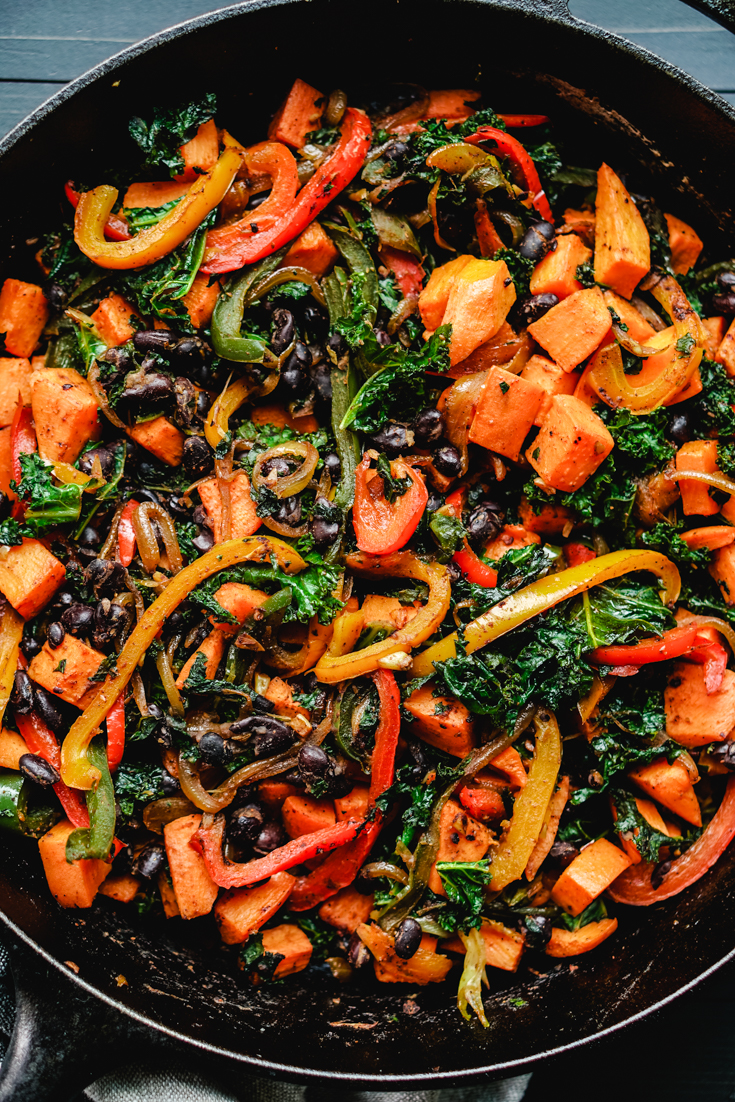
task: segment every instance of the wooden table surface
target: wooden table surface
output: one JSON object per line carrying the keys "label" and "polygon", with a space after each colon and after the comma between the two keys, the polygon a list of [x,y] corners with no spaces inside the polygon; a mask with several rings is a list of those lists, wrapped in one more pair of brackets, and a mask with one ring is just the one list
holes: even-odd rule
{"label": "wooden table surface", "polygon": [[[534,1074],[525,1102],[585,1099],[646,1099],[655,1102],[726,1102],[735,1098],[735,963],[731,964],[657,1015],[586,1054],[575,1055]],[[0,136],[6,132],[73,77],[136,41],[215,7],[200,0],[24,0],[0,0]],[[570,7],[575,16],[619,33],[679,66],[735,104],[735,36],[678,0],[571,0]]]}

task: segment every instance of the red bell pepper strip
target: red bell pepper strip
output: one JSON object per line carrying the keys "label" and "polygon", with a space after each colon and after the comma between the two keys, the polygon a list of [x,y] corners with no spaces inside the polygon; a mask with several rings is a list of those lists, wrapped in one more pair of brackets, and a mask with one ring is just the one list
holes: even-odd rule
{"label": "red bell pepper strip", "polygon": [[508,128],[522,128],[533,127],[545,124],[549,121],[549,117],[542,114],[499,114],[498,116]]}
{"label": "red bell pepper strip", "polygon": [[[330,856],[312,873],[298,881],[289,898],[289,907],[295,911],[307,910],[319,904],[353,882],[379,835],[383,825],[383,815],[379,809],[375,809],[375,814],[355,840]],[[375,738],[375,748],[372,756],[369,806],[374,809],[376,799],[393,784],[395,772],[395,756],[400,730],[400,694],[394,675],[388,671],[380,670],[371,675],[378,691],[380,707],[380,720]]]}
{"label": "red bell pepper strip", "polygon": [[138,505],[137,500],[131,500],[125,506],[120,516],[118,527],[118,559],[123,566],[128,567],[132,561],[136,550],[136,536],[132,521],[133,514]]}
{"label": "red bell pepper strip", "polygon": [[735,777],[729,777],[723,799],[713,818],[697,841],[679,858],[674,859],[660,886],[655,889],[650,882],[655,865],[645,862],[630,866],[610,885],[609,894],[614,901],[634,906],[646,906],[668,899],[690,886],[703,876],[715,863],[735,836]]}
{"label": "red bell pepper strip", "polygon": [[515,138],[493,127],[482,126],[473,134],[465,138],[465,142],[472,144],[479,144],[486,141],[493,141],[497,145],[498,151],[502,156],[509,158],[531,198],[532,204],[543,219],[553,224],[554,218],[547,198],[541,184],[537,170],[531,158],[521,143]]}
{"label": "red bell pepper strip", "polygon": [[564,557],[568,567],[573,567],[596,558],[596,552],[582,543],[576,542],[566,543],[563,549]]}
{"label": "red bell pepper strip", "polygon": [[107,732],[107,759],[110,770],[114,770],[120,763],[123,756],[125,744],[125,709],[124,694],[121,694],[117,699],[108,713],[106,718]]}
{"label": "red bell pepper strip", "polygon": [[695,620],[686,624],[666,632],[660,637],[645,639],[630,645],[617,645],[598,647],[591,652],[590,660],[595,663],[613,666],[638,666],[680,657],[687,654],[697,646],[713,645],[704,638],[697,639],[699,626]]}
{"label": "red bell pepper strip", "polygon": [[354,839],[363,823],[363,820],[341,822],[297,838],[264,857],[243,863],[230,863],[225,861],[222,851],[225,827],[224,818],[218,817],[210,828],[200,828],[191,840],[192,847],[200,851],[210,876],[215,883],[224,888],[247,886],[264,880],[273,875],[344,845]]}
{"label": "red bell pepper strip", "polygon": [[428,492],[422,476],[405,460],[399,458],[390,462],[391,476],[396,479],[411,479],[411,485],[391,503],[385,495],[383,478],[370,466],[376,453],[367,452],[355,472],[355,496],[353,510],[353,523],[358,549],[369,554],[386,555],[401,549],[413,535],[423,515],[428,499]]}
{"label": "red bell pepper strip", "polygon": [[728,660],[727,653],[722,645],[717,642],[713,643],[707,640],[706,644],[696,647],[685,656],[690,661],[704,665],[704,676],[706,692],[711,695],[720,691]]}
{"label": "red bell pepper strip", "polygon": [[404,298],[412,294],[417,295],[421,292],[425,275],[424,269],[416,259],[407,253],[388,246],[382,246],[380,254],[385,264],[393,273],[399,288]]}
{"label": "red bell pepper strip", "polygon": [[340,139],[332,153],[300,191],[288,212],[271,227],[254,235],[250,229],[253,214],[227,228],[226,237],[222,230],[213,230],[208,234],[205,261],[200,270],[204,274],[209,275],[229,272],[267,257],[297,237],[317,216],[353,179],[363,164],[372,137],[372,126],[366,115],[353,108],[348,108],[343,119]]}
{"label": "red bell pepper strip", "polygon": [[[37,442],[31,406],[24,406],[19,399],[11,426],[11,465],[12,477],[18,485],[21,481],[22,473],[20,458],[21,454],[30,454],[38,451]],[[19,500],[14,503],[12,515],[15,519],[21,517],[25,514],[26,504]]]}
{"label": "red bell pepper strip", "polygon": [[[495,588],[497,584],[497,571],[482,561],[471,548],[467,540],[465,540],[464,547],[452,555],[452,560],[472,583],[488,588]],[[460,487],[447,497],[444,508],[453,516],[461,520],[466,494],[465,487]]]}
{"label": "red bell pepper strip", "polygon": [[[105,225],[105,236],[108,240],[115,241],[122,241],[130,239],[132,235],[127,220],[123,215],[117,214],[110,214]],[[79,204],[80,194],[74,187],[70,180],[64,185],[65,195],[75,210]]]}
{"label": "red bell pepper strip", "polygon": [[[60,749],[55,735],[34,711],[24,716],[16,712],[15,718],[18,729],[30,752],[43,758],[58,772],[61,768]],[[60,779],[53,787],[68,819],[75,828],[89,828],[89,816],[83,793],[75,789],[68,788]]]}

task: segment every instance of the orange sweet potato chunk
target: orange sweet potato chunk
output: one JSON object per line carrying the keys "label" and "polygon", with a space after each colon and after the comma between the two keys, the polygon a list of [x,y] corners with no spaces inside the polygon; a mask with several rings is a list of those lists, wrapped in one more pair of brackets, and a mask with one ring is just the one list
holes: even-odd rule
{"label": "orange sweet potato chunk", "polygon": [[721,687],[719,692],[708,694],[706,690],[703,665],[677,661],[672,668],[664,694],[667,735],[676,742],[690,749],[700,747],[714,741],[722,741],[728,737],[735,727],[735,671],[725,670]]}
{"label": "orange sweet potato chunk", "polygon": [[435,953],[437,939],[424,934],[419,948],[409,960],[400,959],[395,952],[393,937],[374,924],[363,924],[357,928],[357,934],[373,955],[375,975],[380,982],[426,985],[431,982],[442,982],[452,967],[452,961],[444,955]]}
{"label": "orange sweet potato chunk", "polygon": [[684,765],[680,760],[676,760],[671,764],[663,757],[652,762],[629,771],[629,776],[641,791],[684,820],[696,826],[702,826],[701,811],[692,782]]}
{"label": "orange sweet potato chunk", "polygon": [[124,874],[106,877],[98,889],[99,893],[120,902],[129,903],[134,900],[141,886],[141,881],[132,875]]}
{"label": "orange sweet potato chunk", "polygon": [[25,406],[31,403],[31,384],[32,366],[30,361],[26,358],[10,358],[2,357],[0,361],[0,426],[11,426],[19,399]]}
{"label": "orange sweet potato chunk", "polygon": [[210,623],[226,635],[235,635],[246,619],[268,599],[268,594],[242,583],[227,582],[218,589],[214,595],[216,601],[228,612],[235,616],[237,623],[233,624],[226,621],[217,619],[214,613],[209,617]]}
{"label": "orange sweet potato chunk", "polygon": [[192,814],[176,819],[164,826],[164,839],[174,892],[182,919],[191,919],[210,913],[217,897],[219,889],[209,876],[202,855],[191,847],[190,842],[201,823],[201,814]]}
{"label": "orange sweet potato chunk", "polygon": [[255,406],[251,409],[250,418],[254,425],[272,425],[278,428],[288,427],[295,431],[303,434],[317,431],[320,427],[318,422],[312,414],[296,417],[291,414],[286,407],[278,403],[267,403],[262,405]]}
{"label": "orange sweet potato chunk", "polygon": [[438,895],[447,896],[435,864],[441,862],[471,862],[480,860],[485,856],[493,836],[489,829],[472,817],[455,800],[449,799],[443,808],[440,819],[440,841],[436,861],[431,870],[428,883],[430,889]]}
{"label": "orange sweet potato chunk", "polygon": [[87,442],[98,439],[101,429],[97,400],[88,382],[76,370],[64,368],[44,369],[33,372],[31,379],[31,402],[40,456],[52,462],[61,461],[74,464]]}
{"label": "orange sweet potato chunk", "polygon": [[0,731],[0,768],[18,771],[20,767],[19,760],[22,755],[30,752],[24,740],[18,733],[2,727]]}
{"label": "orange sweet potato chunk", "polygon": [[535,439],[526,452],[526,457],[545,483],[553,489],[569,492],[579,489],[613,450],[614,440],[601,418],[578,398],[570,395],[556,395],[552,399],[550,408]]}
{"label": "orange sweet potato chunk", "polygon": [[212,119],[200,125],[195,136],[179,148],[185,164],[184,172],[177,176],[178,181],[194,181],[199,176],[209,171],[215,164],[219,155],[219,137],[215,121]]}
{"label": "orange sweet potato chunk", "polygon": [[735,604],[735,546],[731,545],[715,550],[709,568],[709,572],[718,585],[726,603],[731,605]]}
{"label": "orange sweet potato chunk", "polygon": [[284,802],[281,811],[284,826],[290,838],[295,838],[312,833],[335,824],[336,816],[333,800],[320,799],[307,795],[287,796]]}
{"label": "orange sweet potato chunk", "polygon": [[337,249],[324,229],[318,222],[314,221],[298,236],[284,258],[283,266],[299,266],[305,268],[318,278],[324,276],[329,269],[333,265],[339,254]]}
{"label": "orange sweet potato chunk", "polygon": [[596,201],[594,272],[596,282],[608,286],[624,298],[630,299],[636,287],[651,266],[649,234],[642,217],[621,180],[609,166],[603,163],[598,172],[598,183]]}
{"label": "orange sweet potato chunk", "polygon": [[530,291],[532,295],[548,293],[554,294],[561,300],[582,289],[582,285],[576,277],[576,271],[578,266],[587,262],[592,256],[592,252],[575,233],[567,233],[555,238],[555,248],[549,251],[535,267],[530,280]]}
{"label": "orange sweet potato chunk", "polygon": [[528,327],[532,336],[558,365],[566,371],[572,371],[597,349],[610,331],[611,319],[600,288],[595,287],[574,292]]}
{"label": "orange sweet potato chunk", "polygon": [[546,954],[555,958],[562,958],[579,955],[597,947],[617,929],[618,923],[617,918],[607,918],[596,922],[589,923],[573,931],[562,928],[553,928],[550,939],[545,949]]}
{"label": "orange sweet potato chunk", "polygon": [[131,319],[137,316],[135,310],[117,293],[112,293],[102,300],[90,317],[100,335],[109,347],[115,347],[125,343],[131,339],[137,328],[131,323]]}
{"label": "orange sweet potato chunk", "polygon": [[496,366],[489,369],[485,385],[480,396],[469,433],[470,441],[517,462],[526,436],[533,425],[545,391],[536,381],[514,374]]}
{"label": "orange sweet potato chunk", "polygon": [[[256,506],[251,497],[249,478],[245,471],[239,469],[230,483],[231,503],[231,538],[240,539],[254,534],[261,526],[261,520],[256,514]],[[216,544],[223,541],[224,535],[222,529],[222,501],[217,479],[212,477],[198,486],[199,496],[209,517]]]}
{"label": "orange sweet potato chunk", "polygon": [[296,148],[301,148],[305,143],[306,135],[310,132],[318,129],[325,101],[322,93],[302,80],[297,78],[283,103],[277,112],[268,130],[268,137]]}
{"label": "orange sweet potato chunk", "polygon": [[630,858],[619,848],[604,838],[600,838],[584,848],[564,871],[556,882],[551,894],[553,901],[569,914],[576,917],[595,899],[632,863]]}
{"label": "orange sweet potato chunk", "polygon": [[726,319],[721,316],[716,316],[701,319],[701,323],[705,333],[705,338],[704,353],[705,357],[711,360],[715,360],[717,353],[726,333],[727,325]]}
{"label": "orange sweet potato chunk", "polygon": [[123,202],[123,208],[131,208],[158,207],[181,198],[189,189],[189,184],[175,180],[165,180],[167,181],[143,182],[137,182],[130,185],[125,194]]}
{"label": "orange sweet potato chunk", "polygon": [[11,428],[9,425],[8,427],[0,429],[0,490],[13,501],[17,497],[10,488],[10,482],[13,478],[12,463]]}
{"label": "orange sweet potato chunk", "polygon": [[230,889],[220,896],[214,908],[214,913],[223,941],[227,944],[236,944],[243,943],[278,911],[288,898],[296,882],[294,877],[287,872],[281,872],[271,876],[266,882],[250,887]]}
{"label": "orange sweet potato chunk", "polygon": [[443,696],[437,692],[434,684],[429,682],[412,693],[404,703],[404,707],[414,718],[410,731],[429,744],[459,758],[465,757],[476,745],[475,724],[467,708],[459,701],[452,697]]}
{"label": "orange sweet potato chunk", "polygon": [[318,911],[319,917],[336,928],[350,934],[354,933],[358,926],[368,921],[374,905],[372,894],[364,895],[351,886],[341,890],[321,905]]}
{"label": "orange sweet potato chunk", "polygon": [[212,317],[221,288],[220,282],[216,281],[210,284],[209,276],[199,273],[195,277],[191,287],[182,300],[187,311],[192,325],[198,329],[208,324]]}
{"label": "orange sweet potato chunk", "polygon": [[158,875],[157,884],[165,916],[168,919],[175,917],[180,917],[180,912],[173,887],[168,874],[165,870]]}
{"label": "orange sweet potato chunk", "polygon": [[105,656],[75,637],[67,633],[59,647],[52,649],[47,641],[41,650],[32,660],[28,669],[30,678],[51,693],[68,703],[79,706],[90,688],[95,686],[89,680],[97,671]]}
{"label": "orange sweet potato chunk", "polygon": [[702,240],[690,225],[673,215],[665,213],[664,217],[668,227],[672,269],[675,274],[686,274],[695,264],[704,246]]}
{"label": "orange sweet potato chunk", "polygon": [[342,797],[335,798],[334,803],[337,822],[363,819],[367,815],[369,803],[369,790],[367,786],[357,785],[348,793]]}
{"label": "orange sweet potato chunk", "polygon": [[9,278],[4,281],[0,295],[0,333],[6,333],[5,346],[8,352],[15,356],[26,358],[31,356],[38,342],[47,320],[49,311],[48,303],[40,286]]}
{"label": "orange sweet potato chunk", "polygon": [[0,590],[10,603],[24,619],[32,619],[48,602],[65,579],[65,567],[39,540],[24,538],[22,545],[11,547],[5,560],[0,563]]}
{"label": "orange sweet potato chunk", "polygon": [[66,859],[66,841],[75,828],[68,820],[61,820],[39,839],[39,850],[50,891],[59,904],[66,908],[90,908],[100,885],[111,870],[111,865],[100,860],[92,859],[68,863]]}
{"label": "orange sweet potato chunk", "polygon": [[184,436],[176,426],[164,416],[160,416],[149,421],[139,423],[126,430],[128,435],[137,443],[152,454],[162,462],[171,466],[178,466],[183,456]]}
{"label": "orange sweet potato chunk", "polygon": [[521,499],[518,510],[520,520],[526,530],[545,536],[553,536],[558,537],[565,534],[565,530],[575,523],[575,515],[571,510],[563,506],[550,503],[532,506],[525,494]]}
{"label": "orange sweet potato chunk", "polygon": [[456,276],[452,285],[442,323],[453,325],[450,346],[450,365],[454,366],[464,360],[476,349],[496,334],[500,329],[516,299],[516,290],[505,261],[498,261],[473,258]]}
{"label": "orange sweet potato chunk", "polygon": [[215,677],[219,664],[223,656],[225,647],[225,634],[215,627],[190,657],[183,667],[176,681],[176,686],[179,690],[183,689],[185,683],[199,655],[204,655],[206,662],[205,676],[211,679]]}
{"label": "orange sweet potato chunk", "polygon": [[457,277],[467,265],[475,259],[471,255],[463,254],[434,269],[419,297],[419,309],[423,323],[428,331],[432,331],[442,324],[451,290]]}
{"label": "orange sweet potato chunk", "polygon": [[301,971],[308,966],[312,953],[312,946],[308,937],[297,925],[283,924],[263,931],[262,938],[262,945],[265,953],[280,954],[284,959],[279,962],[274,972],[274,978],[280,978]]}
{"label": "orange sweet potato chunk", "polygon": [[[717,472],[717,440],[697,440],[684,443],[677,452],[675,464],[678,471],[693,471],[711,474]],[[678,483],[681,494],[682,508],[685,515],[709,516],[717,514],[721,508],[709,494],[710,487],[705,483],[682,478]]]}
{"label": "orange sweet potato chunk", "polygon": [[535,354],[528,361],[521,372],[520,378],[540,387],[543,392],[533,423],[539,428],[550,407],[552,398],[558,394],[573,394],[578,382],[578,378],[575,374],[564,371],[561,367],[548,358]]}

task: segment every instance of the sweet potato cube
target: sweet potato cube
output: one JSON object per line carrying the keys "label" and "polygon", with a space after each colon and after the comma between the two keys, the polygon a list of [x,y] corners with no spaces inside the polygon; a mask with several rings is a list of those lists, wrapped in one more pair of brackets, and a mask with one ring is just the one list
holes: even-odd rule
{"label": "sweet potato cube", "polygon": [[53,650],[47,641],[39,652],[32,660],[27,671],[30,678],[49,692],[68,703],[79,706],[89,689],[95,685],[88,680],[97,672],[105,656],[79,639],[67,633],[60,645]]}
{"label": "sweet potato cube", "polygon": [[312,414],[296,417],[291,414],[288,409],[279,403],[272,402],[252,407],[250,414],[250,418],[254,425],[272,425],[278,428],[288,427],[301,434],[315,432],[320,428],[319,423]]}
{"label": "sweet potato cube", "polygon": [[242,583],[228,582],[221,586],[214,595],[216,601],[228,612],[235,616],[237,623],[233,624],[223,620],[219,620],[213,613],[209,618],[211,623],[226,635],[234,635],[247,618],[268,599],[268,594]]}
{"label": "sweet potato cube", "polygon": [[31,402],[40,456],[52,462],[61,461],[73,464],[87,443],[99,437],[101,430],[97,400],[89,383],[76,370],[64,368],[44,369],[33,372],[31,379]]}
{"label": "sweet potato cube", "polygon": [[219,156],[219,137],[215,121],[211,119],[201,124],[193,138],[179,148],[185,165],[184,171],[176,177],[178,181],[193,181],[213,168]]}
{"label": "sweet potato cube", "polygon": [[725,367],[726,371],[729,376],[735,376],[735,319],[730,325],[717,350],[714,359]]}
{"label": "sweet potato cube", "polygon": [[26,358],[10,358],[2,357],[0,361],[0,425],[5,426],[11,425],[19,400],[25,405],[31,404],[31,386],[32,366],[30,361]]}
{"label": "sweet potato cube", "polygon": [[299,266],[305,268],[318,278],[324,276],[329,269],[333,265],[339,254],[337,249],[324,229],[317,221],[313,221],[296,239],[290,248],[283,262],[283,266]]}
{"label": "sweet potato cube", "polygon": [[[523,952],[525,943],[525,935],[521,932],[504,926],[501,922],[490,920],[484,920],[480,928],[480,932],[486,947],[486,965],[498,968],[505,971],[513,972],[517,971]],[[458,936],[443,942],[442,947],[446,950],[464,954],[467,950]]]}
{"label": "sweet potato cube", "polygon": [[548,293],[554,294],[561,300],[582,289],[582,285],[576,277],[577,267],[592,258],[592,252],[575,233],[565,233],[555,238],[555,248],[547,253],[534,269],[530,281],[530,291],[532,295]]}
{"label": "sweet potato cube", "polygon": [[400,959],[395,952],[394,938],[374,924],[363,924],[357,928],[357,934],[373,955],[375,975],[380,982],[397,983],[409,983],[423,986],[431,982],[442,982],[452,967],[452,961],[444,955],[436,953],[436,938],[423,935],[418,951],[408,960]]}
{"label": "sweet potato cube", "polygon": [[367,815],[369,803],[369,790],[367,786],[357,785],[348,793],[342,797],[335,798],[334,803],[337,822],[364,819]]}
{"label": "sweet potato cube", "polygon": [[[245,471],[239,470],[230,483],[231,505],[231,538],[240,539],[254,534],[261,526],[261,520],[256,514],[256,506],[251,496],[249,479]],[[224,535],[222,528],[222,500],[217,479],[212,477],[198,486],[200,498],[208,515],[216,543],[222,542]]]}
{"label": "sweet potato cube", "polygon": [[515,747],[510,746],[495,756],[490,763],[492,769],[504,775],[511,788],[518,789],[525,787],[527,780],[527,774],[521,757]]}
{"label": "sweet potato cube", "polygon": [[735,546],[731,545],[714,551],[708,570],[717,583],[724,599],[727,604],[735,604]]}
{"label": "sweet potato cube", "polygon": [[495,366],[489,369],[486,382],[478,402],[469,433],[469,440],[514,461],[518,459],[524,441],[534,422],[545,391],[538,383]]}
{"label": "sweet potato cube", "polygon": [[613,450],[614,440],[601,418],[578,398],[567,395],[555,395],[551,401],[551,406],[534,441],[526,451],[526,457],[545,483],[551,488],[568,492],[579,489]]}
{"label": "sweet potato cube", "polygon": [[195,277],[190,289],[182,300],[187,311],[192,325],[198,329],[208,324],[212,317],[221,288],[220,282],[216,281],[210,284],[209,276],[199,273]]}
{"label": "sweet potato cube", "polygon": [[0,490],[13,501],[17,497],[10,488],[10,482],[13,478],[12,463],[11,427],[9,426],[0,430]]}
{"label": "sweet potato cube", "polygon": [[19,760],[22,755],[30,752],[24,740],[18,733],[3,727],[0,731],[0,768],[18,771],[20,767]]}
{"label": "sweet potato cube", "polygon": [[429,92],[429,103],[425,113],[425,118],[430,119],[440,118],[450,121],[459,121],[469,118],[475,111],[477,107],[476,102],[480,98],[480,94],[477,90],[461,89],[449,89],[445,90],[433,90]]}
{"label": "sweet potato cube", "polygon": [[611,319],[599,286],[574,292],[559,303],[528,327],[532,336],[558,365],[566,371],[572,371],[602,343],[611,328]]}
{"label": "sweet potato cube", "polygon": [[213,907],[219,891],[218,887],[210,877],[201,854],[192,848],[190,842],[201,823],[201,814],[191,814],[172,821],[164,826],[164,839],[173,888],[182,919],[190,919],[209,914]]}
{"label": "sweet potato cube", "polygon": [[168,919],[175,917],[180,917],[180,912],[173,887],[168,872],[164,870],[158,875],[157,884],[165,916]]}
{"label": "sweet potato cube", "polygon": [[735,727],[735,672],[726,668],[720,690],[715,693],[707,693],[703,665],[677,661],[672,668],[664,694],[667,735],[676,742],[690,749],[726,739]]}
{"label": "sweet potato cube", "polygon": [[294,877],[287,872],[280,872],[272,876],[265,882],[251,887],[231,889],[220,896],[214,908],[215,917],[223,940],[226,944],[238,944],[247,941],[249,937],[274,915],[288,898],[296,882]]}
{"label": "sweet potato cube", "polygon": [[278,979],[303,970],[308,966],[312,953],[312,946],[310,940],[299,926],[287,924],[283,924],[263,931],[262,938],[262,945],[265,953],[282,955],[283,959],[278,964],[274,972],[274,977]]}
{"label": "sweet potato cube", "polygon": [[436,861],[431,870],[428,883],[431,890],[440,896],[446,896],[440,875],[436,868],[436,862],[471,862],[480,860],[485,856],[493,836],[489,830],[465,811],[455,800],[449,799],[442,810],[440,821],[440,841]]}
{"label": "sweet potato cube", "polygon": [[629,337],[643,344],[647,344],[650,339],[654,336],[656,331],[643,316],[638,309],[629,302],[611,290],[607,290],[602,293],[608,307],[613,309],[620,319],[628,328],[627,332]]}
{"label": "sweet potato cube", "polygon": [[5,333],[5,347],[12,355],[25,358],[31,356],[38,342],[47,320],[49,311],[48,303],[40,286],[9,278],[4,281],[0,295],[0,333]]}
{"label": "sweet potato cube", "polygon": [[619,848],[604,838],[600,838],[584,848],[564,871],[556,882],[551,894],[552,899],[569,914],[576,917],[595,899],[632,863],[629,857]]}
{"label": "sweet potato cube", "polygon": [[518,510],[520,520],[526,530],[545,536],[554,536],[558,537],[564,535],[566,530],[570,530],[576,519],[574,513],[566,507],[550,503],[539,506],[532,506],[525,495],[521,499]]}
{"label": "sweet potato cube", "polygon": [[579,955],[597,947],[617,929],[618,923],[617,918],[608,918],[595,922],[589,923],[574,931],[568,930],[560,927],[552,929],[551,937],[545,948],[546,955],[556,958],[562,958]]}
{"label": "sweet potato cube", "polygon": [[552,398],[558,394],[573,394],[578,382],[578,378],[575,374],[564,371],[561,367],[545,357],[536,354],[531,357],[521,372],[520,378],[540,387],[543,392],[533,423],[539,428],[550,407]]}
{"label": "sweet potato cube", "polygon": [[[683,444],[677,452],[675,464],[678,471],[693,471],[710,474],[717,472],[717,440],[695,440]],[[685,515],[709,516],[718,514],[720,507],[709,494],[709,486],[705,483],[687,479],[683,479],[677,482],[681,493],[682,508]]]}
{"label": "sweet potato cube", "polygon": [[534,531],[530,531],[521,525],[505,525],[497,536],[486,543],[483,549],[483,556],[492,560],[499,560],[510,551],[522,548],[541,541],[540,535]]}
{"label": "sweet potato cube", "polygon": [[705,338],[704,353],[705,357],[711,360],[715,360],[719,348],[725,336],[727,328],[727,323],[725,318],[721,316],[716,316],[701,319],[701,323],[705,333]]}
{"label": "sweet potato cube", "polygon": [[208,679],[213,679],[224,654],[225,644],[225,634],[215,627],[188,659],[182,669],[176,681],[176,686],[179,690],[183,689],[186,681],[199,655],[203,655],[206,661],[205,675]]}
{"label": "sweet potato cube", "polygon": [[295,838],[312,833],[335,824],[336,820],[336,815],[333,801],[328,799],[320,799],[307,795],[287,796],[281,810],[282,818],[286,831],[291,838]]}
{"label": "sweet potato cube", "polygon": [[75,829],[69,821],[64,819],[55,824],[51,829],[39,839],[39,849],[45,873],[51,893],[60,905],[67,908],[91,908],[95,896],[101,884],[110,871],[111,865],[98,859],[80,860],[69,864],[66,859],[66,847],[67,839]]}
{"label": "sweet potato cube", "polygon": [[109,875],[99,887],[99,893],[120,902],[131,903],[139,892],[141,881],[132,875],[124,874],[122,875]]}
{"label": "sweet potato cube", "polygon": [[712,551],[731,545],[735,540],[735,527],[729,525],[715,525],[692,529],[681,533],[681,537],[690,549],[700,549],[704,548]]}
{"label": "sweet potato cube", "polygon": [[148,421],[139,423],[126,430],[128,435],[138,444],[165,464],[172,466],[178,466],[183,456],[184,436],[176,426],[166,417],[161,416]]}
{"label": "sweet potato cube", "polygon": [[261,781],[258,786],[258,801],[263,803],[271,812],[279,812],[284,801],[288,796],[301,794],[302,790],[291,784],[281,781],[272,779]]}
{"label": "sweet potato cube", "polygon": [[429,682],[411,694],[404,703],[405,709],[415,718],[410,730],[428,744],[459,758],[465,757],[476,745],[474,721],[466,707],[453,697],[441,696],[433,683]]}
{"label": "sweet potato cube", "polygon": [[11,547],[5,560],[0,563],[0,591],[24,619],[31,619],[47,604],[64,580],[66,571],[63,565],[40,541],[33,539],[23,539],[22,545]]}
{"label": "sweet potato cube", "polygon": [[665,213],[664,215],[668,228],[672,270],[676,274],[686,274],[695,264],[704,246],[702,241],[696,232],[685,222],[675,216]]}
{"label": "sweet potato cube", "polygon": [[499,331],[516,299],[515,287],[505,261],[498,261],[473,258],[456,276],[452,285],[442,323],[452,325],[452,334],[450,344],[450,365],[454,366],[467,358],[473,351],[492,337]]}
{"label": "sweet potato cube", "polygon": [[299,149],[304,145],[307,134],[318,129],[325,102],[323,94],[300,79],[296,79],[287,97],[277,112],[268,129],[268,137]]}
{"label": "sweet potato cube", "polygon": [[468,786],[461,788],[458,794],[459,801],[472,817],[479,821],[484,822],[500,819],[505,816],[505,806],[500,792],[496,788],[475,786]]}
{"label": "sweet potato cube", "polygon": [[109,347],[115,347],[125,343],[131,339],[137,327],[131,324],[131,319],[137,317],[136,311],[117,293],[112,293],[102,300],[91,316],[99,334]]}
{"label": "sweet potato cube", "polygon": [[274,712],[291,716],[300,715],[308,719],[309,711],[294,700],[291,684],[279,677],[273,677],[263,695],[274,704]]}
{"label": "sweet potato cube", "polygon": [[596,282],[610,287],[624,298],[630,299],[636,287],[651,266],[649,234],[642,217],[621,180],[609,166],[603,163],[598,172],[596,207],[594,271]]}
{"label": "sweet potato cube", "polygon": [[686,821],[696,826],[702,826],[701,810],[689,774],[681,761],[676,760],[671,764],[663,757],[650,763],[630,770],[628,774],[638,788],[666,808]]}
{"label": "sweet potato cube", "polygon": [[164,180],[166,181],[142,182],[137,182],[130,185],[125,194],[122,207],[131,209],[162,206],[183,197],[189,189],[189,183],[175,180]]}
{"label": "sweet potato cube", "polygon": [[466,266],[475,259],[470,255],[463,254],[434,269],[419,297],[419,309],[423,323],[428,331],[432,331],[442,324],[450,293],[456,279]]}
{"label": "sweet potato cube", "polygon": [[360,893],[355,888],[350,886],[341,890],[321,905],[318,912],[320,918],[340,930],[350,934],[354,933],[358,926],[363,923],[367,923],[374,905],[372,894],[366,895]]}

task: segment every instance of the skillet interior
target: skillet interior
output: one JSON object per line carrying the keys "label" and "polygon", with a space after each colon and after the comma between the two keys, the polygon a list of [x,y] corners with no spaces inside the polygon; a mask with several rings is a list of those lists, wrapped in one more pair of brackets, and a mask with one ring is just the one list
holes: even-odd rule
{"label": "skillet interior", "polygon": [[[150,106],[215,89],[219,98],[218,120],[245,142],[261,139],[271,110],[297,74],[326,89],[401,80],[437,87],[464,86],[477,75],[487,103],[501,110],[544,110],[554,118],[568,162],[595,165],[604,158],[628,173],[635,190],[650,189],[664,207],[694,221],[713,259],[728,255],[735,243],[730,165],[735,164],[735,113],[681,74],[606,35],[570,21],[553,2],[508,6],[447,0],[375,0],[359,10],[328,0],[305,3],[248,4],[195,21],[180,32],[166,32],[155,47],[134,47],[117,66],[107,63],[41,117],[6,148],[0,162],[0,189],[13,200],[0,207],[0,262],[4,276],[38,278],[26,241],[65,216],[60,184],[69,176],[92,185],[113,177],[105,171],[136,155],[125,133],[129,116],[150,114]],[[418,1081],[434,1074],[455,1079],[484,1070],[500,1074],[549,1052],[619,1026],[679,991],[734,949],[729,914],[735,895],[735,853],[727,854],[716,870],[678,900],[622,916],[619,935],[573,966],[530,961],[541,974],[493,975],[487,1008],[491,1029],[464,1023],[455,1009],[455,981],[427,989],[377,986],[368,980],[337,990],[330,978],[312,972],[264,990],[245,987],[207,920],[164,926],[137,920],[103,897],[91,912],[61,912],[49,898],[34,845],[4,841],[0,851],[0,901],[6,916],[58,961],[74,960],[85,980],[119,1005],[139,1013],[158,1026],[282,1074],[334,1074],[342,1078]],[[129,986],[116,985],[121,973]]]}

